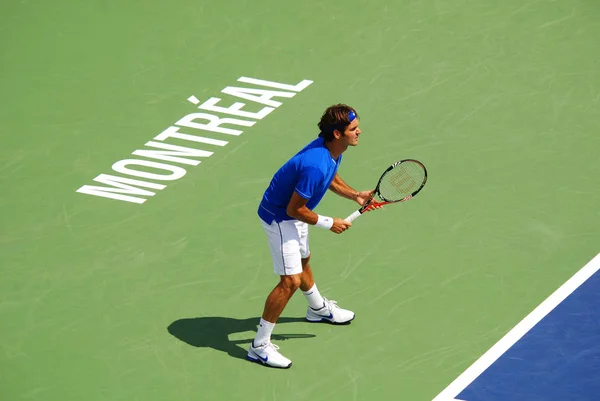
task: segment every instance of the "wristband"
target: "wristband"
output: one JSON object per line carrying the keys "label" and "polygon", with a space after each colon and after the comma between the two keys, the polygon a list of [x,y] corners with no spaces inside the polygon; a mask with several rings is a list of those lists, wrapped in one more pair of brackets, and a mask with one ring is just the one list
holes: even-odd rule
{"label": "wristband", "polygon": [[315,225],[322,228],[329,229],[333,226],[333,218],[325,216],[320,215],[316,215],[318,216],[318,220]]}

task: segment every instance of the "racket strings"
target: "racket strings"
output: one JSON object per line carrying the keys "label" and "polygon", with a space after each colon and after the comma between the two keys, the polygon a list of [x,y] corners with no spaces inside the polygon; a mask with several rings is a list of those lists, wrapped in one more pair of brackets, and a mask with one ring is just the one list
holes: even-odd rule
{"label": "racket strings", "polygon": [[379,193],[382,198],[387,201],[399,201],[412,194],[420,188],[424,180],[425,176],[424,170],[418,163],[410,162],[400,164],[388,172],[381,180],[379,188]]}

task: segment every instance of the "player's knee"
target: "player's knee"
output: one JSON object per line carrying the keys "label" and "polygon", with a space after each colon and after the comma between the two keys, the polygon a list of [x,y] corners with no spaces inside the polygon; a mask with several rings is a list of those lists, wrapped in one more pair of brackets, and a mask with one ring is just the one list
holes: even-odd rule
{"label": "player's knee", "polygon": [[285,288],[294,291],[299,287],[301,283],[301,279],[299,274],[294,274],[296,275],[282,276],[281,275],[281,280],[280,284]]}

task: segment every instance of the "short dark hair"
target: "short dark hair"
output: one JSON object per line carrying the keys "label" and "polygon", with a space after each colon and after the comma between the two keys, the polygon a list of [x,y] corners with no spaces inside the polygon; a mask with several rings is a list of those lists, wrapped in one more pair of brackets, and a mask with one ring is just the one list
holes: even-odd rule
{"label": "short dark hair", "polygon": [[[332,141],[334,138],[333,131],[338,130],[343,134],[346,128],[354,118],[358,118],[358,115],[355,109],[345,104],[337,104],[327,108],[323,114],[318,124],[320,131],[319,136],[324,138],[326,143]],[[353,112],[354,116],[351,120],[350,116]]]}

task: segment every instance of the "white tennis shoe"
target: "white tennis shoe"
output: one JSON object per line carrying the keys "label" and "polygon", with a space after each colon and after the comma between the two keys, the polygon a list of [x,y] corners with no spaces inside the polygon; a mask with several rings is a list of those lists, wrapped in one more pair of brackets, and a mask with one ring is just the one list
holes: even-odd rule
{"label": "white tennis shoe", "polygon": [[280,347],[270,342],[254,347],[254,342],[251,342],[248,350],[247,359],[253,362],[261,363],[268,366],[286,369],[291,367],[292,361],[285,357],[278,351]]}
{"label": "white tennis shoe", "polygon": [[335,301],[324,298],[324,305],[321,309],[315,310],[309,306],[307,310],[306,320],[310,322],[320,322],[324,321],[336,324],[346,324],[353,320],[355,316],[354,312],[340,308]]}

